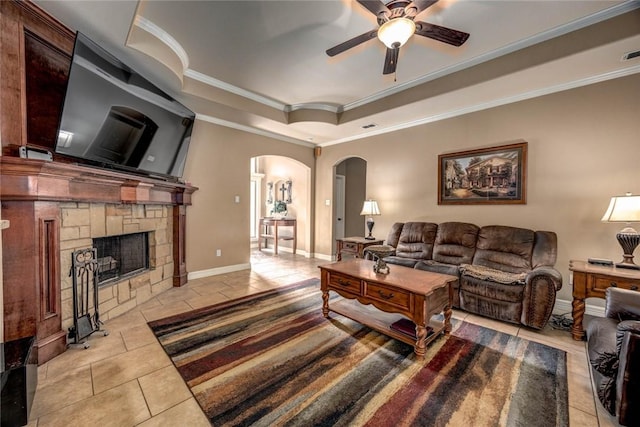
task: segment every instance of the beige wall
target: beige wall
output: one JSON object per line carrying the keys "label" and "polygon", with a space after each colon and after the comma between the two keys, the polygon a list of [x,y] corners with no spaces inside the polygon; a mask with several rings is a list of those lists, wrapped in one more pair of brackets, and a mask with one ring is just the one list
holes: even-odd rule
{"label": "beige wall", "polygon": [[[306,253],[312,252],[309,243],[311,233],[309,220],[311,209],[311,199],[308,187],[311,171],[310,167],[298,161],[282,156],[259,156],[260,170],[264,175],[262,192],[264,201],[268,197],[267,182],[274,182],[273,196],[275,200],[282,200],[282,194],[276,186],[287,180],[292,180],[292,202],[287,205],[287,217],[297,218],[297,250]],[[264,202],[262,206],[262,216],[269,216],[273,204],[268,205]],[[281,241],[279,247],[292,249],[292,241]],[[287,234],[290,230],[283,229]],[[270,239],[269,244],[274,243]]]}
{"label": "beige wall", "polygon": [[[302,163],[309,168],[310,179],[306,189],[301,188],[294,183],[294,191],[305,191],[312,200],[314,184],[313,179],[314,162],[313,149],[299,145],[284,142],[212,124],[198,119],[195,124],[184,176],[184,179],[200,189],[193,194],[191,206],[187,207],[186,259],[188,273],[216,271],[224,267],[234,269],[248,266],[250,259],[249,212],[250,184],[250,158],[264,155],[276,155],[289,157]],[[310,239],[306,244],[310,251],[314,242]],[[313,213],[309,211],[309,223],[313,222]],[[216,249],[221,249],[221,257],[216,256]],[[240,203],[235,203],[235,196],[240,196]]]}
{"label": "beige wall", "polygon": [[[640,74],[516,103],[400,131],[324,148],[317,163],[316,208],[316,230],[329,229],[332,222],[332,210],[323,201],[332,197],[332,168],[345,157],[358,156],[367,160],[367,196],[377,200],[382,213],[376,220],[376,235],[383,238],[395,221],[467,221],[479,225],[502,224],[556,232],[558,236],[558,258],[556,266],[563,275],[564,283],[558,299],[571,300],[568,264],[570,259],[597,257],[621,260],[622,251],[614,236],[623,225],[600,223],[611,196],[624,194],[627,190],[640,195]],[[528,160],[527,205],[458,206],[438,206],[437,201],[437,158],[439,154],[509,143],[518,140],[528,141]],[[331,235],[316,233],[316,254],[331,254]],[[640,264],[640,249],[635,258]]]}

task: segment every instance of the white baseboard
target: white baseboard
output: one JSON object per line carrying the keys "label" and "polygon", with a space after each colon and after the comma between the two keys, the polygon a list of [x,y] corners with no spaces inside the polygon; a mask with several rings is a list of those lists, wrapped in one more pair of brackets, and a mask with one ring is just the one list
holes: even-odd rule
{"label": "white baseboard", "polygon": [[[300,255],[305,257],[306,258],[312,258],[313,254],[303,250],[297,248],[296,251],[296,255]],[[293,249],[288,247],[283,247],[279,246],[278,248],[278,252],[284,252],[293,254]],[[265,249],[272,252],[273,251],[273,247],[269,247],[260,249],[257,245],[254,248],[252,245],[252,249],[264,250]]]}
{"label": "white baseboard", "polygon": [[335,260],[333,256],[332,255],[320,254],[314,254],[314,258],[315,258],[327,261],[333,261]]}
{"label": "white baseboard", "polygon": [[246,264],[240,264],[221,267],[204,270],[197,271],[188,273],[188,280],[202,278],[217,275],[238,271],[250,269],[252,264],[248,263]]}
{"label": "white baseboard", "polygon": [[[553,314],[559,314],[572,313],[572,302],[565,300],[556,300],[553,311]],[[604,307],[597,306],[586,304],[585,310],[585,314],[591,315],[597,317],[604,317]]]}

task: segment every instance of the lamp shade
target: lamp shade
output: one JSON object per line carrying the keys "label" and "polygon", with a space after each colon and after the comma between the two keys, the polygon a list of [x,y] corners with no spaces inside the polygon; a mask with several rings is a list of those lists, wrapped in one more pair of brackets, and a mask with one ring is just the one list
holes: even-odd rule
{"label": "lamp shade", "polygon": [[[636,222],[640,222],[640,196],[634,196],[628,193],[624,196],[620,196],[612,197],[609,206],[602,219],[603,222],[623,222],[627,223]],[[635,249],[640,243],[640,236],[634,228],[628,226],[616,234],[616,238],[623,249],[623,261],[616,264],[616,267],[630,268],[640,270],[640,266],[636,265],[633,261],[633,253]]]}
{"label": "lamp shade", "polygon": [[394,18],[380,26],[377,35],[380,40],[389,48],[398,48],[404,45],[415,31],[416,26],[413,20],[403,17],[401,18]]}
{"label": "lamp shade", "polygon": [[380,211],[378,207],[377,202],[373,200],[368,200],[364,202],[362,210],[360,214],[361,215],[373,216],[374,215],[380,215]]}
{"label": "lamp shade", "polygon": [[640,196],[634,196],[629,193],[626,195],[612,197],[608,208],[601,220],[603,222],[623,222],[627,223],[634,222],[640,222]]}

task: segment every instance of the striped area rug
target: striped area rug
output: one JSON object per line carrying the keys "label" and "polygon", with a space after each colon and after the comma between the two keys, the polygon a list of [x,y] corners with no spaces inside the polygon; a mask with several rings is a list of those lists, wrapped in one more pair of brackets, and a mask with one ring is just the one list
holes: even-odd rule
{"label": "striped area rug", "polygon": [[319,280],[311,279],[295,285],[148,323],[214,426],[528,426],[568,426],[568,399],[566,373],[566,352],[458,320],[451,335],[436,340],[429,346],[425,360],[417,360],[411,347],[334,313],[329,321],[322,316]]}

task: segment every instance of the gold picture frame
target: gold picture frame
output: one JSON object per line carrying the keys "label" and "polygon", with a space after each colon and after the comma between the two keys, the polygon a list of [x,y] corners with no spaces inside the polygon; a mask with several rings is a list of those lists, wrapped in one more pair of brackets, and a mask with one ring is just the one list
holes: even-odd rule
{"label": "gold picture frame", "polygon": [[442,205],[449,204],[526,204],[526,192],[527,142],[523,141],[516,143],[487,148],[476,149],[438,155],[438,204]]}

